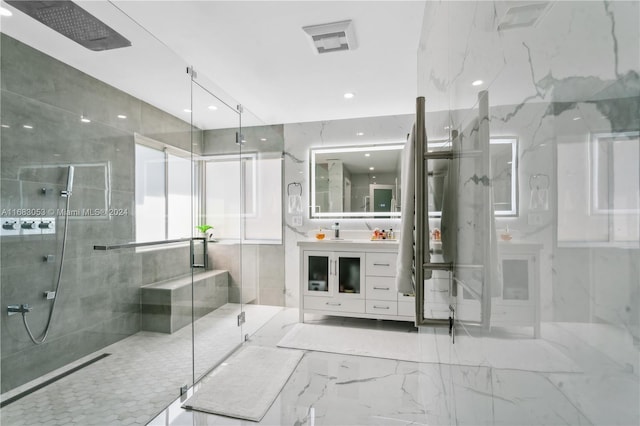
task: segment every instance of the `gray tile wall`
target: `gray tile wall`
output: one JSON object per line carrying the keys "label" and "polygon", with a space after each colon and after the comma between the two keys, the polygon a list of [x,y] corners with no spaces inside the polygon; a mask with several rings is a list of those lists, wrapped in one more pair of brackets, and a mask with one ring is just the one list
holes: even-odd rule
{"label": "gray tile wall", "polygon": [[[133,250],[101,252],[92,250],[93,245],[134,241],[134,132],[189,150],[191,146],[190,125],[160,110],[2,34],[1,39],[1,122],[11,127],[1,129],[1,173],[0,202],[6,218],[15,208],[63,209],[66,201],[58,195],[66,184],[68,164],[89,166],[76,168],[71,209],[104,207],[105,196],[110,196],[112,208],[128,209],[128,215],[106,218],[74,217],[69,220],[67,248],[59,297],[47,342],[37,347],[29,340],[19,315],[8,317],[3,310],[1,317],[1,391],[6,391],[132,334],[140,330],[139,287],[143,284],[189,273],[189,248],[185,247],[136,254]],[[3,236],[0,241],[1,257],[1,305],[29,303],[34,309],[27,317],[34,334],[40,335],[44,329],[51,303],[43,298],[43,291],[54,289],[58,263],[42,262],[43,255],[53,254],[59,263],[64,219],[58,215],[57,233],[51,235],[35,236]],[[105,192],[104,164],[109,166],[111,192]],[[91,118],[91,123],[80,123],[81,113]],[[128,115],[126,120],[117,119],[118,114]],[[23,124],[30,124],[34,129],[24,129]],[[46,196],[42,194],[42,188],[49,190]],[[201,142],[201,131],[195,135]]]}
{"label": "gray tile wall", "polygon": [[[214,269],[229,270],[229,303],[250,303],[266,305],[285,306],[284,292],[285,284],[284,245],[263,244],[209,244],[209,258],[210,266]],[[240,271],[240,262],[242,262],[242,271]]]}

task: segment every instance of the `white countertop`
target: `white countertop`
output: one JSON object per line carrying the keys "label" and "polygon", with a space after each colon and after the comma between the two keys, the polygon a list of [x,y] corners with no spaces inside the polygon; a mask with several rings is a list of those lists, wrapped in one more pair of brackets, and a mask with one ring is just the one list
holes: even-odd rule
{"label": "white countertop", "polygon": [[331,247],[334,249],[337,247],[344,249],[376,249],[376,248],[388,250],[397,250],[399,244],[398,240],[381,240],[359,239],[330,239],[318,240],[314,238],[306,240],[298,241],[297,245],[301,247],[308,248],[319,249]]}

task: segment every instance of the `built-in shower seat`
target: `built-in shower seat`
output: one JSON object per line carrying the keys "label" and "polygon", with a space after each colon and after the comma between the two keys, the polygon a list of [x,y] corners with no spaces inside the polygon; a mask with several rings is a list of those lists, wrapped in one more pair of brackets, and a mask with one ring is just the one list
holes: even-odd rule
{"label": "built-in shower seat", "polygon": [[[192,275],[188,275],[145,285],[141,287],[141,294],[142,330],[166,333],[173,333],[192,322],[192,291],[191,287]],[[229,274],[227,270],[209,270],[193,274],[193,309],[194,319],[200,318],[228,302],[228,292]]]}

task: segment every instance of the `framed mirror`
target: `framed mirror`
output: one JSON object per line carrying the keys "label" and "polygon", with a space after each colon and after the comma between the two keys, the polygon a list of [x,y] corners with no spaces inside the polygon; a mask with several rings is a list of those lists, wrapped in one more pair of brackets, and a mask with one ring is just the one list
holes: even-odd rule
{"label": "framed mirror", "polygon": [[401,157],[404,143],[394,143],[392,144],[368,145],[311,149],[310,154],[310,184],[311,218],[400,218]]}
{"label": "framed mirror", "polygon": [[[494,211],[496,216],[518,216],[518,204],[517,159],[518,155],[517,138],[513,137],[491,137],[490,142],[490,148],[492,179],[494,194]],[[449,160],[429,160],[428,169],[428,208],[430,217],[440,217],[441,211],[444,184],[448,168]],[[429,150],[450,149],[448,141],[429,141]]]}

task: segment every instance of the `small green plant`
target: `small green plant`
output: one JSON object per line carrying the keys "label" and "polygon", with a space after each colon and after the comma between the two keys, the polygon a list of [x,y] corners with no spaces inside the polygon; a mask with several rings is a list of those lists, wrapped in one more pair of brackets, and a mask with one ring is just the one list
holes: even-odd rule
{"label": "small green plant", "polygon": [[213,226],[208,225],[204,224],[206,225],[199,225],[194,228],[197,228],[200,232],[205,233],[210,229],[213,229]]}

